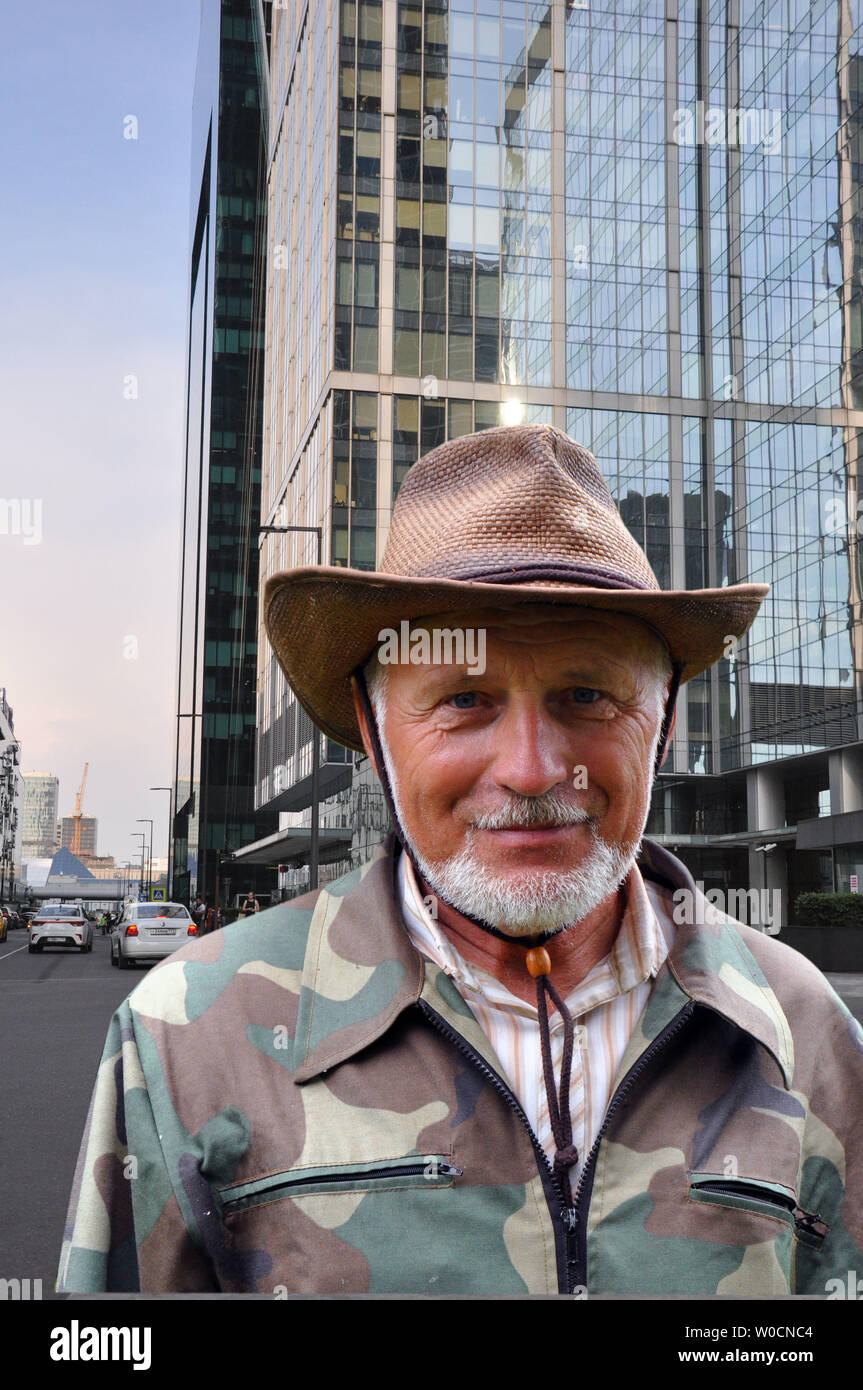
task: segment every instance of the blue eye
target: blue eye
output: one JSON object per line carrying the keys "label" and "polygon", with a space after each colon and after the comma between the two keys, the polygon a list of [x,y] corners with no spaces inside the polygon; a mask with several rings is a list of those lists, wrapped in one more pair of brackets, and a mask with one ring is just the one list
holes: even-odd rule
{"label": "blue eye", "polygon": [[572,692],[575,702],[581,704],[589,704],[593,703],[600,698],[600,692],[591,688],[583,687],[574,687]]}
{"label": "blue eye", "polygon": [[452,703],[456,708],[465,709],[473,708],[476,697],[476,693],[466,691],[458,693],[452,697]]}

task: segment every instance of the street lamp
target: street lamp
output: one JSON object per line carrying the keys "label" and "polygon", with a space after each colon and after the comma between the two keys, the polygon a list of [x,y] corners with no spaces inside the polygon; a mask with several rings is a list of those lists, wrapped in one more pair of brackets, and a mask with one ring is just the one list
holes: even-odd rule
{"label": "street lamp", "polygon": [[132,878],[134,867],[133,861],[125,861],[122,866],[123,872],[123,894],[124,902],[126,897],[131,894]]}
{"label": "street lamp", "polygon": [[146,836],[144,832],[129,832],[134,837],[140,837],[142,842],[141,847],[141,863],[139,885],[139,891],[144,892],[144,847],[146,840]]}
{"label": "street lamp", "polygon": [[[313,723],[313,736],[310,839],[309,856],[309,889],[316,889],[318,884],[319,836],[319,786],[320,764],[320,732]],[[299,532],[315,534],[317,538],[317,563],[320,567],[322,560],[322,528],[313,526],[291,526],[263,526],[259,528],[260,534]]]}
{"label": "street lamp", "polygon": [[167,842],[166,873],[166,899],[170,901],[172,896],[171,887],[171,856],[172,834],[171,816],[173,801],[173,787],[158,786],[160,787],[151,787],[150,790],[163,791],[167,791],[169,795],[168,831]]}
{"label": "street lamp", "polygon": [[140,823],[148,823],[150,827],[150,834],[148,864],[148,899],[152,899],[152,860],[153,838],[153,827],[154,823],[151,818],[135,818]]}

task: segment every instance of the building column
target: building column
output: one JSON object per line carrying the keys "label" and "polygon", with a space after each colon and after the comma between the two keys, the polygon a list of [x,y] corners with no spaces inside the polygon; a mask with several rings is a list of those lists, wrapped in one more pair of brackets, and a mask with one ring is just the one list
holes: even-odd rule
{"label": "building column", "polygon": [[856,748],[843,748],[829,752],[829,771],[830,815],[834,816],[849,812],[863,810],[863,751]]}
{"label": "building column", "polygon": [[771,832],[783,829],[785,825],[785,796],[782,772],[777,767],[761,766],[747,772],[747,817],[749,830],[763,832],[760,839],[750,846],[748,851],[749,887],[758,890],[779,891],[779,911],[778,918],[780,927],[787,925],[789,919],[788,880],[785,857],[779,850],[768,853],[758,850],[758,844],[769,843],[772,838]]}

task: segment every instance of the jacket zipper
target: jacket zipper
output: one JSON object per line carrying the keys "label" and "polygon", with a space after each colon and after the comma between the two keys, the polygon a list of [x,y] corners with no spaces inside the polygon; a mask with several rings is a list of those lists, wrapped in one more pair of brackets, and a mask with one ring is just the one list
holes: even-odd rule
{"label": "jacket zipper", "polygon": [[[793,1195],[769,1190],[743,1180],[704,1179],[691,1184],[693,1189],[732,1196],[744,1196],[768,1206],[772,1205],[785,1210],[792,1215],[797,1232],[808,1244],[821,1245],[828,1229],[820,1213],[807,1212],[799,1207]],[[819,1225],[825,1229],[818,1230]]]}
{"label": "jacket zipper", "polygon": [[760,1201],[767,1205],[774,1205],[793,1213],[797,1208],[793,1195],[771,1191],[744,1180],[734,1181],[709,1179],[692,1182],[692,1189],[733,1196],[738,1195]]}
{"label": "jacket zipper", "polygon": [[[567,1207],[561,1187],[545,1152],[516,1096],[484,1058],[423,999],[417,1001],[419,1009],[440,1034],[468,1058],[516,1115],[532,1143],[541,1172],[547,1203],[553,1219],[556,1245],[558,1249],[558,1285],[564,1284],[568,1294],[574,1285],[569,1275],[575,1263],[575,1253],[572,1245],[575,1228],[575,1209]],[[549,1186],[559,1202],[557,1221],[548,1196]],[[558,1230],[562,1233],[566,1273],[563,1272]]]}
{"label": "jacket zipper", "polygon": [[801,1242],[814,1248],[819,1248],[823,1243],[830,1228],[820,1213],[808,1213],[797,1207],[795,1211],[795,1226],[797,1235]]}
{"label": "jacket zipper", "polygon": [[[250,1198],[264,1192],[268,1195],[288,1190],[292,1191],[309,1186],[316,1186],[332,1182],[344,1183],[347,1179],[358,1181],[417,1176],[426,1176],[428,1168],[428,1161],[414,1164],[372,1169],[362,1169],[314,1175],[300,1178],[290,1178],[283,1182],[274,1182],[271,1186],[263,1188],[257,1193],[222,1201],[222,1212],[248,1205]],[[463,1175],[463,1169],[447,1162],[435,1161],[435,1175],[456,1177]]]}
{"label": "jacket zipper", "polygon": [[[645,1068],[689,1021],[694,1013],[695,1003],[690,1000],[643,1052],[623,1079],[611,1099],[603,1121],[578,1182],[572,1208],[567,1207],[560,1186],[545,1152],[515,1096],[483,1058],[423,1000],[418,1000],[418,1007],[434,1026],[476,1065],[519,1118],[533,1145],[539,1163],[559,1200],[559,1211],[566,1256],[566,1274],[562,1275],[559,1262],[559,1284],[563,1284],[562,1292],[571,1293],[578,1288],[586,1288],[586,1219],[592,1187],[594,1169],[601,1141],[614,1115]],[[586,1206],[582,1214],[581,1206],[583,1198]]]}
{"label": "jacket zipper", "polygon": [[601,1142],[614,1115],[626,1098],[640,1075],[675,1035],[683,1029],[693,1016],[695,1004],[691,999],[653,1040],[628,1071],[612,1097],[600,1128],[579,1179],[574,1197],[575,1250],[573,1286],[586,1288],[587,1260],[587,1216],[592,1189],[595,1166]]}

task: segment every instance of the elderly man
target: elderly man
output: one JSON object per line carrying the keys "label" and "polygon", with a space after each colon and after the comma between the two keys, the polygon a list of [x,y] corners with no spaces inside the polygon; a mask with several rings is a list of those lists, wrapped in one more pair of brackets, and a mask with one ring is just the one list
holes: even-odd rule
{"label": "elderly man", "polygon": [[366,866],[324,889],[185,947],[149,974],[117,1012],[109,1033],[77,1169],[60,1274],[60,1289],[429,1294],[825,1294],[828,1280],[863,1267],[863,1035],[817,969],[785,945],[712,911],[679,861],[643,838],[654,771],[664,757],[678,684],[708,668],[751,623],[766,590],[756,585],[687,593],[662,592],[643,554],[621,522],[594,459],[559,431],[538,426],[488,431],[442,445],[414,465],[399,494],[381,573],[312,566],[273,577],[264,605],[271,643],[303,707],[328,735],[369,755],[387,795],[395,831]]}

